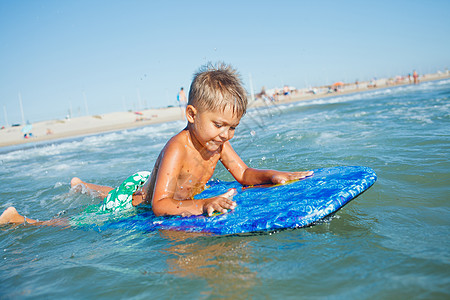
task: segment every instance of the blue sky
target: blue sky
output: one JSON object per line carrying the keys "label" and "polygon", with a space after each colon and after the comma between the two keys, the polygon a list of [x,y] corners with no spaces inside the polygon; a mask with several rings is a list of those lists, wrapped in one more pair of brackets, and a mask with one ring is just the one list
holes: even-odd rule
{"label": "blue sky", "polygon": [[19,103],[19,92],[22,99],[25,120],[32,122],[65,117],[71,107],[73,116],[86,115],[86,104],[90,115],[132,109],[162,107],[176,104],[176,94],[181,86],[188,90],[192,75],[199,67],[209,61],[223,61],[231,64],[240,71],[247,89],[250,89],[249,78],[251,73],[254,89],[280,87],[286,84],[300,88],[315,85],[329,84],[335,81],[350,81],[405,74],[415,69],[422,73],[433,72],[450,67],[450,20],[448,16],[450,1],[282,1],[87,1],[18,1],[0,0],[0,126],[5,124],[4,109],[10,124],[22,122]]}

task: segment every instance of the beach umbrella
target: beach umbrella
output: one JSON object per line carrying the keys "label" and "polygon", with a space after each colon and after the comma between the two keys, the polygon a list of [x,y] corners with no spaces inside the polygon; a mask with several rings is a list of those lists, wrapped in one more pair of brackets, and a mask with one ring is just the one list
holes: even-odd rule
{"label": "beach umbrella", "polygon": [[340,86],[345,84],[342,82],[336,82],[332,85],[335,86]]}
{"label": "beach umbrella", "polygon": [[22,131],[22,133],[26,134],[31,131],[32,127],[32,124],[27,124],[29,125],[24,126],[21,131]]}

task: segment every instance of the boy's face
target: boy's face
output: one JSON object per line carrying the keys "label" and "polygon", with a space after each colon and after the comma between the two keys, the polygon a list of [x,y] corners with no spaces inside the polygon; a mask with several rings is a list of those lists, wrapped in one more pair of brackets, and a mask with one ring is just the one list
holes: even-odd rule
{"label": "boy's face", "polygon": [[218,150],[223,144],[234,136],[235,130],[239,124],[241,117],[233,113],[232,109],[228,107],[223,111],[204,111],[200,112],[192,107],[195,111],[192,119],[188,117],[188,121],[193,125],[191,127],[194,135],[200,144],[209,151],[213,152]]}

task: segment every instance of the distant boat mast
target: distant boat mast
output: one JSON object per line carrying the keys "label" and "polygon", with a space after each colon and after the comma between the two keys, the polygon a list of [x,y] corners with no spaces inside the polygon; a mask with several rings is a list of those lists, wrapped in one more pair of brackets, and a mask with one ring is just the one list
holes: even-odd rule
{"label": "distant boat mast", "polygon": [[7,116],[6,106],[4,104],[3,106],[5,121],[6,128],[7,127],[9,127],[9,124]]}
{"label": "distant boat mast", "polygon": [[89,115],[87,100],[85,92],[83,92],[84,101],[85,107],[86,115]]}
{"label": "distant boat mast", "polygon": [[21,110],[22,124],[25,125],[25,119],[23,110],[22,99],[20,91],[18,94],[19,98],[20,110]]}
{"label": "distant boat mast", "polygon": [[251,98],[252,101],[255,101],[254,91],[253,89],[253,85],[251,73],[249,73],[250,88]]}

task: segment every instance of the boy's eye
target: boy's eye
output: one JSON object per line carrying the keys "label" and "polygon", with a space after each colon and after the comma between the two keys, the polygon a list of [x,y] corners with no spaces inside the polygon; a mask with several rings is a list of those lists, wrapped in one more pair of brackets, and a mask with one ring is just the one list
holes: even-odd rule
{"label": "boy's eye", "polygon": [[215,127],[220,128],[222,127],[222,125],[217,123],[214,123]]}

